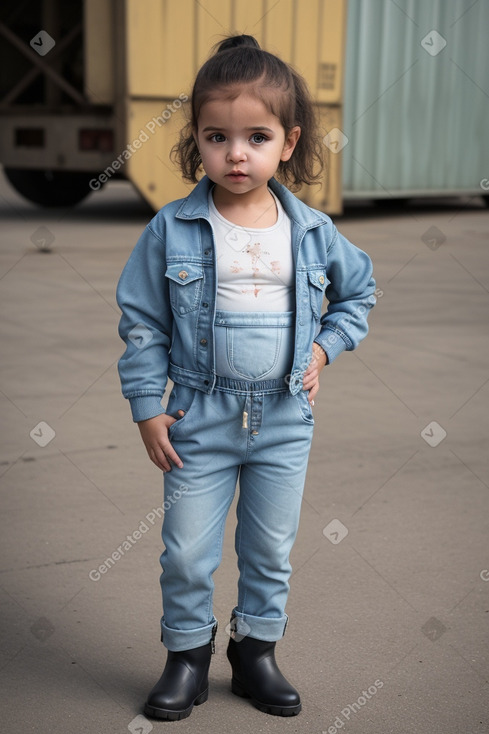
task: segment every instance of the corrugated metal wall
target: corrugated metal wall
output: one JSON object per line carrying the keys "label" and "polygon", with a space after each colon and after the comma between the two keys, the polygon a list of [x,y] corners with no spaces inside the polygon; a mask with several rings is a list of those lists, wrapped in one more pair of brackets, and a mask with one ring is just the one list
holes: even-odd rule
{"label": "corrugated metal wall", "polygon": [[489,177],[489,45],[487,40],[489,27],[489,1],[482,0],[348,0],[343,130],[349,140],[343,151],[343,188],[345,196],[360,195],[388,196],[418,192],[467,192],[480,193],[479,180]]}

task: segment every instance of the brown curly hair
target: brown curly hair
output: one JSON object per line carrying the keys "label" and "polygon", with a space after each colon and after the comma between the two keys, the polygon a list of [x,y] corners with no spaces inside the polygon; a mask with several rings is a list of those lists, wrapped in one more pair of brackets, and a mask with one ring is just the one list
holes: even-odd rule
{"label": "brown curly hair", "polygon": [[303,183],[312,184],[320,178],[323,166],[322,147],[315,107],[305,81],[293,68],[274,55],[261,49],[255,38],[248,35],[234,35],[226,38],[215,47],[213,54],[199,70],[192,89],[190,119],[181,132],[179,142],[172,148],[172,158],[179,166],[185,180],[197,183],[197,176],[202,160],[192,132],[197,129],[200,110],[203,104],[217,97],[222,98],[223,90],[227,99],[234,99],[242,92],[245,85],[251,87],[254,95],[260,99],[271,113],[278,117],[287,135],[294,126],[301,127],[301,134],[291,158],[287,161],[280,161],[276,177],[293,190],[297,190]]}

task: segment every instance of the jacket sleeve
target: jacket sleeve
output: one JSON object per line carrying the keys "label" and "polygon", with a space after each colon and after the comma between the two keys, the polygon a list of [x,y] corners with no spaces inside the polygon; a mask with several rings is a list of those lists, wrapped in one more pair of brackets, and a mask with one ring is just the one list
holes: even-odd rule
{"label": "jacket sleeve", "polygon": [[124,268],[117,287],[117,301],[122,313],[119,325],[119,334],[126,344],[126,349],[118,364],[123,396],[129,399],[134,422],[148,419],[165,412],[161,404],[167,382],[172,326],[172,314],[169,301],[167,280],[165,276],[165,249],[163,240],[158,237],[148,225],[141,236]]}
{"label": "jacket sleeve", "polygon": [[329,303],[326,313],[321,317],[321,329],[315,340],[326,352],[330,364],[344,350],[353,350],[368,333],[367,317],[370,310],[376,303],[375,293],[375,281],[372,275],[372,263],[368,255],[350,242],[334,228],[332,243],[328,250],[327,271],[328,284],[326,290],[326,297]]}

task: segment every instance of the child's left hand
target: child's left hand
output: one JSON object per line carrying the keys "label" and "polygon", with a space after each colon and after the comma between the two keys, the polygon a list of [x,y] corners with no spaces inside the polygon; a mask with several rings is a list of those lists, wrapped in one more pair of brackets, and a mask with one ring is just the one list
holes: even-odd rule
{"label": "child's left hand", "polygon": [[328,362],[327,356],[324,350],[316,343],[314,343],[312,349],[312,359],[304,375],[303,382],[303,390],[309,390],[308,401],[312,406],[314,403],[314,398],[319,389],[319,376],[321,371]]}

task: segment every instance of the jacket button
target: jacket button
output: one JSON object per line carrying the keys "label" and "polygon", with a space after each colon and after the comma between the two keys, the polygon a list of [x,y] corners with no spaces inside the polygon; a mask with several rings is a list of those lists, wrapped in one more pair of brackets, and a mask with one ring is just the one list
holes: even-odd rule
{"label": "jacket button", "polygon": [[207,256],[211,254],[211,250],[210,249],[206,249],[204,252],[205,255]]}
{"label": "jacket button", "polygon": [[203,346],[206,346],[207,344],[207,339],[204,338],[200,340],[200,344]]}
{"label": "jacket button", "polygon": [[184,270],[183,270],[179,272],[178,275],[180,279],[185,280],[188,276],[188,272]]}
{"label": "jacket button", "polygon": [[319,277],[319,282],[322,286],[324,284],[325,280],[324,276],[322,275],[320,276]]}

